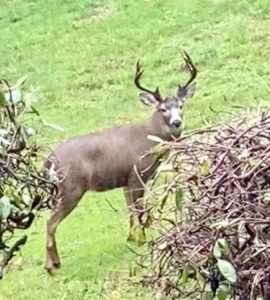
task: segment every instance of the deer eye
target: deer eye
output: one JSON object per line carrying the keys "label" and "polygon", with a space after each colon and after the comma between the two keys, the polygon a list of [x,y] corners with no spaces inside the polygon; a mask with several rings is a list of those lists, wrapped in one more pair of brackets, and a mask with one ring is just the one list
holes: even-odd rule
{"label": "deer eye", "polygon": [[167,108],[163,106],[161,107],[160,108],[160,112],[166,112],[167,110]]}

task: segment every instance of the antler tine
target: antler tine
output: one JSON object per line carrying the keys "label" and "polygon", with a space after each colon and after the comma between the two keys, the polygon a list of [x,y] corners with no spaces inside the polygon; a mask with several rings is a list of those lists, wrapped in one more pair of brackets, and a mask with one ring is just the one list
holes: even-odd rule
{"label": "antler tine", "polygon": [[144,72],[145,71],[142,69],[140,64],[140,60],[138,60],[136,64],[136,71],[134,80],[135,84],[139,89],[140,87],[138,86],[140,86],[139,82],[140,78]]}
{"label": "antler tine", "polygon": [[144,72],[144,71],[141,67],[140,60],[138,60],[136,66],[136,71],[135,75],[134,80],[135,85],[141,90],[146,92],[149,93],[155,97],[155,99],[161,102],[162,100],[162,98],[159,92],[159,88],[157,86],[155,91],[152,91],[147,88],[143,87],[139,82],[141,77]]}
{"label": "antler tine", "polygon": [[187,88],[190,84],[195,78],[197,75],[197,70],[194,65],[190,57],[186,51],[183,51],[184,55],[184,59],[186,66],[188,69],[191,75],[191,77],[184,86],[183,88]]}

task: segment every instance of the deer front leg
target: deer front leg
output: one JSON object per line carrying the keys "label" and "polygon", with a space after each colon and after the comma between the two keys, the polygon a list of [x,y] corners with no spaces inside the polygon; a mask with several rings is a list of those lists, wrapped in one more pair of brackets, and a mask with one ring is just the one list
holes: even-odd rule
{"label": "deer front leg", "polygon": [[75,202],[70,206],[61,205],[59,206],[54,210],[53,210],[51,215],[48,221],[47,222],[47,236],[46,253],[46,257],[45,268],[50,275],[52,275],[55,268],[60,268],[60,260],[57,249],[55,236],[58,225],[64,220],[67,216],[75,207],[77,203]]}
{"label": "deer front leg", "polygon": [[60,199],[58,204],[53,210],[49,219],[47,223],[47,234],[46,253],[46,257],[45,268],[50,275],[52,275],[55,268],[60,268],[60,260],[57,249],[55,236],[58,225],[66,218],[77,205],[83,194],[80,188],[77,188],[67,193]]}
{"label": "deer front leg", "polygon": [[141,223],[142,219],[142,216],[144,211],[143,206],[140,200],[141,200],[144,194],[144,189],[141,187],[132,188],[130,187],[126,187],[124,190],[126,200],[128,208],[130,212],[130,216],[137,216],[140,223]]}
{"label": "deer front leg", "polygon": [[128,208],[129,210],[129,230],[128,234],[127,241],[134,241],[134,240],[138,242],[138,244],[141,244],[141,239],[137,236],[136,238],[135,227],[137,232],[141,231],[143,238],[144,241],[145,239],[145,235],[144,228],[142,224],[142,220],[141,218],[143,210],[143,206],[139,203],[139,199],[143,197],[144,190],[141,191],[135,190],[129,188],[125,188],[124,191]]}
{"label": "deer front leg", "polygon": [[49,274],[52,274],[52,270],[55,268],[60,268],[60,261],[58,253],[56,244],[55,235],[57,227],[63,218],[60,211],[53,211],[48,221],[47,222],[47,233],[46,254],[46,259],[45,268]]}
{"label": "deer front leg", "polygon": [[132,231],[135,226],[136,221],[138,220],[138,223],[141,228],[143,236],[145,236],[143,222],[142,218],[144,214],[144,207],[141,201],[142,198],[144,194],[144,188],[141,183],[137,177],[135,177],[130,180],[128,185],[124,190],[126,200],[130,215],[129,220],[129,231],[128,240],[134,240],[133,234]]}

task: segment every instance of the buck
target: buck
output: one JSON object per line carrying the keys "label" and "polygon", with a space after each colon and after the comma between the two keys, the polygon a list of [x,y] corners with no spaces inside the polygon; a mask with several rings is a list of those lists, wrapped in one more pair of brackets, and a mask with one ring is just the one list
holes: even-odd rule
{"label": "buck", "polygon": [[47,236],[45,269],[51,274],[54,269],[60,267],[60,260],[57,250],[55,235],[57,227],[60,223],[76,206],[84,194],[89,190],[102,191],[123,187],[128,207],[144,195],[144,185],[155,172],[160,162],[153,163],[149,155],[142,160],[142,155],[147,152],[154,146],[155,142],[147,138],[148,135],[156,136],[164,140],[169,141],[179,137],[181,133],[182,115],[183,105],[187,99],[193,96],[196,84],[194,81],[197,71],[187,53],[184,52],[185,67],[190,72],[190,78],[183,86],[179,85],[176,95],[162,98],[158,88],[152,91],[142,86],[140,81],[143,71],[138,60],[134,81],[136,86],[140,90],[139,97],[143,104],[154,107],[155,111],[149,120],[140,124],[134,124],[111,128],[97,133],[93,133],[72,138],[60,143],[45,161],[45,167],[50,168],[54,166],[56,171],[63,179],[59,181],[59,187],[60,195],[47,223]]}

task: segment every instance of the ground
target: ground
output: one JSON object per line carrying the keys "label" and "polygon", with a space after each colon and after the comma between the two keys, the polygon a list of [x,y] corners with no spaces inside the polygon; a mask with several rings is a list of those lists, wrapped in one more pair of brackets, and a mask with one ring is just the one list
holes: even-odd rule
{"label": "ground", "polygon": [[[40,140],[49,147],[64,138],[117,125],[146,119],[152,112],[139,103],[133,81],[135,63],[139,57],[146,70],[144,82],[151,87],[159,86],[163,95],[174,93],[178,84],[186,78],[179,70],[181,63],[181,52],[184,48],[189,53],[199,70],[195,97],[187,103],[184,113],[186,130],[200,126],[204,123],[220,120],[221,116],[217,111],[232,110],[231,105],[263,105],[269,103],[270,9],[268,0],[194,0],[190,1],[158,0],[107,0],[57,0],[1,0],[0,19],[1,47],[0,54],[0,75],[11,82],[26,74],[30,75],[26,87],[32,85],[39,90],[39,101],[36,105],[46,121],[61,125],[65,130],[61,132],[45,129]],[[43,270],[46,213],[39,218],[29,233],[29,243],[22,249],[21,256],[15,259],[4,279],[0,282],[1,290],[0,299],[111,299],[135,299],[142,300],[153,299],[153,294],[134,285],[129,275],[134,258],[126,246],[126,240],[128,228],[127,213],[121,190],[105,193],[88,193],[74,212],[59,228],[57,238],[63,267],[54,277],[47,276]],[[104,199],[108,199],[118,211],[113,210]]]}

